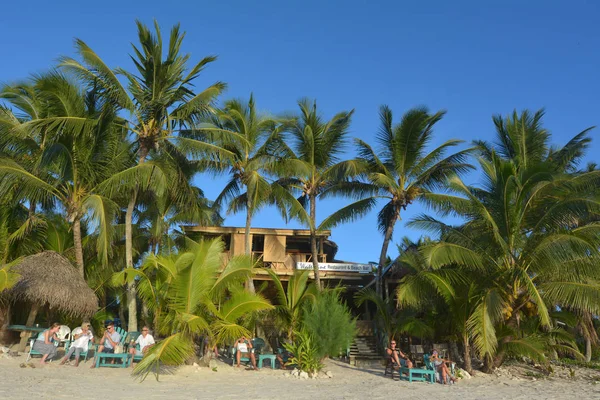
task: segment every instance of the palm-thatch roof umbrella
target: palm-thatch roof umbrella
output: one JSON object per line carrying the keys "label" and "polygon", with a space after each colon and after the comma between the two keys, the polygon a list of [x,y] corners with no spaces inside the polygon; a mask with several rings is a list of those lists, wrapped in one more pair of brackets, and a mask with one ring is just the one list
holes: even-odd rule
{"label": "palm-thatch roof umbrella", "polygon": [[[10,269],[19,275],[18,280],[14,286],[3,293],[3,296],[12,302],[19,301],[24,301],[32,305],[26,325],[32,326],[40,308],[47,306],[51,309],[64,312],[70,315],[82,317],[90,317],[98,310],[98,300],[94,292],[81,277],[73,265],[64,257],[54,251],[44,251],[44,252],[23,258],[21,262]],[[28,338],[24,336],[21,340],[21,348],[24,349]]]}

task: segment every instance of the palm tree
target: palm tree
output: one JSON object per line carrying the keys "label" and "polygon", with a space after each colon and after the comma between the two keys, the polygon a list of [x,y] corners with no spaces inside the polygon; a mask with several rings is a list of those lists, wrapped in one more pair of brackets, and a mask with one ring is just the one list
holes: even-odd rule
{"label": "palm tree", "polygon": [[[306,218],[309,224],[311,253],[316,286],[321,289],[320,275],[318,264],[317,235],[318,231],[331,228],[339,224],[353,220],[369,211],[375,204],[375,198],[360,199],[344,207],[330,215],[317,225],[316,205],[317,199],[329,196],[356,197],[361,198],[364,194],[361,190],[365,185],[351,179],[359,174],[360,170],[355,160],[340,161],[339,157],[343,152],[353,111],[339,113],[326,122],[318,111],[316,102],[302,98],[298,103],[301,114],[286,128],[292,135],[292,148],[283,144],[285,157],[278,167],[278,172],[283,178],[278,181],[282,186],[301,193],[298,200],[303,207],[309,206],[309,214]],[[291,213],[296,216],[304,214],[296,209]]]}
{"label": "palm tree", "polygon": [[477,282],[481,289],[473,295],[476,304],[467,322],[467,327],[476,350],[489,361],[488,365],[502,363],[505,353],[496,351],[515,337],[511,335],[504,335],[499,347],[497,331],[501,325],[513,329],[518,327],[526,310],[539,318],[539,325],[548,329],[552,324],[548,308],[556,306],[594,313],[600,312],[600,287],[594,266],[600,258],[600,225],[592,223],[573,228],[573,221],[577,221],[582,212],[600,213],[600,204],[595,193],[600,174],[594,172],[579,174],[574,176],[545,172],[532,173],[529,167],[520,173],[513,162],[501,160],[492,153],[490,161],[480,159],[486,184],[483,188],[469,187],[458,178],[451,178],[450,187],[456,194],[437,194],[429,197],[430,204],[443,213],[452,213],[465,219],[466,223],[455,228],[430,217],[422,216],[409,223],[413,226],[431,230],[441,234],[442,241],[424,248],[424,255],[433,269],[452,265],[459,266],[478,275]]}
{"label": "palm tree", "polygon": [[[115,276],[115,281],[126,279],[131,280],[139,275],[140,281],[140,294],[153,309],[161,308],[156,325],[158,333],[167,336],[149,351],[135,369],[136,374],[147,374],[155,368],[158,378],[158,369],[161,363],[167,365],[179,365],[195,354],[193,339],[201,335],[206,335],[214,345],[233,341],[243,335],[250,336],[250,331],[241,324],[245,316],[253,313],[270,310],[274,307],[259,294],[251,293],[243,288],[243,284],[253,273],[254,264],[248,256],[239,256],[232,258],[221,272],[221,255],[225,247],[220,239],[198,242],[188,241],[188,250],[175,255],[165,256],[149,256],[142,271],[130,268]],[[155,269],[158,282],[152,282],[152,275],[146,273]]]}
{"label": "palm tree", "polygon": [[[110,107],[104,107],[94,92],[85,92],[63,75],[53,72],[35,79],[34,86],[38,97],[43,98],[47,105],[46,115],[7,127],[5,132],[15,140],[6,142],[5,147],[16,149],[10,158],[0,158],[0,174],[3,189],[19,184],[18,194],[32,204],[42,204],[46,207],[53,207],[53,202],[58,201],[65,211],[65,219],[72,225],[76,261],[80,274],[84,277],[84,261],[81,228],[82,219],[88,217],[94,220],[100,233],[97,238],[97,252],[103,263],[107,262],[111,251],[112,219],[117,209],[116,204],[102,193],[100,188],[115,182],[117,176],[136,174],[135,169],[127,170],[129,154],[124,131],[114,126],[115,116]],[[17,144],[24,141],[39,142],[38,132],[43,132],[42,143],[31,150],[32,146],[22,147]],[[28,163],[30,154],[37,154],[37,160]],[[71,127],[66,126],[66,120],[71,120]],[[19,107],[21,102],[15,101],[15,105]]]}
{"label": "palm tree", "polygon": [[393,125],[392,110],[386,105],[380,107],[380,127],[377,137],[378,148],[375,150],[362,140],[356,139],[359,155],[358,160],[366,166],[368,173],[368,181],[377,197],[386,199],[386,203],[378,215],[378,227],[384,238],[380,254],[377,272],[376,292],[381,295],[382,291],[382,271],[386,264],[388,248],[393,235],[395,225],[401,218],[401,212],[418,199],[434,190],[443,188],[448,177],[468,171],[473,167],[465,162],[471,150],[463,150],[445,157],[445,152],[463,141],[450,139],[428,153],[425,149],[433,138],[433,129],[436,123],[440,121],[445,113],[443,110],[431,115],[426,108],[414,108],[406,112],[399,123]]}
{"label": "palm tree", "polygon": [[[239,100],[230,100],[225,103],[223,108],[212,119],[211,123],[203,126],[201,135],[210,137],[210,141],[229,151],[233,155],[225,159],[220,164],[212,163],[212,168],[218,170],[228,170],[231,178],[223,190],[215,200],[215,205],[219,210],[224,202],[229,202],[228,213],[235,212],[245,208],[246,212],[245,235],[245,255],[251,255],[250,231],[253,216],[261,207],[270,202],[274,193],[272,184],[268,180],[268,176],[273,176],[277,158],[276,149],[280,139],[280,133],[281,127],[277,120],[267,115],[262,115],[257,112],[253,94],[246,104]],[[248,283],[250,291],[254,291],[254,285],[251,278]]]}
{"label": "palm tree", "polygon": [[[425,241],[400,250],[400,255],[396,261],[405,272],[405,276],[401,278],[397,291],[397,304],[402,309],[411,309],[432,315],[434,310],[441,310],[436,313],[441,320],[441,324],[449,328],[445,333],[450,333],[462,341],[463,349],[464,368],[467,372],[472,373],[470,336],[467,323],[474,310],[475,303],[473,294],[480,290],[477,275],[456,265],[449,265],[442,268],[432,268],[422,251],[435,243],[430,241]],[[440,308],[440,299],[443,305]]]}
{"label": "palm tree", "polygon": [[[154,34],[143,24],[137,20],[138,35],[140,47],[133,45],[134,56],[132,56],[138,75],[119,68],[112,70],[83,40],[76,40],[76,49],[83,62],[67,57],[62,59],[61,66],[91,85],[97,85],[102,91],[105,98],[129,114],[124,125],[135,138],[138,164],[144,164],[153,153],[163,152],[172,156],[173,161],[189,154],[193,156],[218,153],[222,156],[229,156],[229,153],[212,145],[178,135],[181,129],[192,127],[213,111],[212,104],[215,99],[225,88],[225,84],[218,82],[198,93],[193,90],[196,79],[206,66],[217,59],[212,56],[204,58],[190,68],[188,64],[190,56],[181,53],[181,45],[185,34],[180,31],[179,25],[175,25],[171,31],[166,54],[163,54],[163,42],[158,22],[154,23]],[[134,211],[140,188],[130,190],[125,222],[126,256],[126,268],[133,268],[133,249],[132,228]],[[129,284],[128,291],[129,330],[137,330],[137,305],[134,284]],[[119,75],[125,78],[126,86],[118,79]]]}

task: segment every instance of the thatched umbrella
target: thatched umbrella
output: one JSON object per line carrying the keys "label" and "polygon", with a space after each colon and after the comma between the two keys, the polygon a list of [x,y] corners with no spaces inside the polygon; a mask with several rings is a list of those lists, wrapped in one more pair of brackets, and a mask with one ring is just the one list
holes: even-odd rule
{"label": "thatched umbrella", "polygon": [[[19,301],[24,301],[32,305],[26,325],[30,326],[34,324],[39,309],[45,306],[75,316],[90,317],[98,310],[98,300],[94,292],[81,277],[73,265],[64,257],[53,251],[45,251],[38,254],[26,257],[18,264],[10,269],[20,275],[16,284],[2,294],[12,302]],[[26,344],[27,338],[21,339],[22,345]]]}

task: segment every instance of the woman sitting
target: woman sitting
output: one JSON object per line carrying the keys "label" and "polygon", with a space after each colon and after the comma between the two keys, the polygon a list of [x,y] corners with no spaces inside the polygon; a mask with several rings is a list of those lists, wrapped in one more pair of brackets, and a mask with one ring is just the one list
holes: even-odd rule
{"label": "woman sitting", "polygon": [[59,341],[57,334],[60,328],[60,323],[53,323],[49,328],[40,333],[37,338],[34,342],[32,349],[37,352],[43,354],[43,356],[41,360],[41,364],[45,364],[46,360],[50,360],[56,356],[57,352],[57,347],[52,341]]}
{"label": "woman sitting", "polygon": [[74,334],[74,341],[71,346],[68,352],[61,362],[60,364],[63,365],[68,361],[73,353],[75,353],[75,367],[78,367],[79,363],[80,354],[88,351],[89,343],[93,341],[93,335],[89,328],[90,324],[88,323],[84,323],[81,328],[81,332],[77,334]]}
{"label": "woman sitting", "polygon": [[448,377],[453,383],[457,381],[452,375],[447,365],[447,361],[439,357],[438,351],[434,349],[430,358],[430,360],[434,366],[435,370],[441,374],[442,384],[448,384]]}
{"label": "woman sitting", "polygon": [[396,346],[396,341],[392,340],[389,347],[385,350],[390,360],[398,366],[406,367],[410,369],[413,368],[413,364],[409,358],[398,348]]}

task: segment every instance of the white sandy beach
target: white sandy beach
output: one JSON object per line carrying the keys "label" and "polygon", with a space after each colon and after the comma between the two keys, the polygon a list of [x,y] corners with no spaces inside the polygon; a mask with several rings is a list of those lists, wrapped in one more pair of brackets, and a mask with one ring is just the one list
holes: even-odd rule
{"label": "white sandy beach", "polygon": [[436,384],[400,382],[383,376],[383,368],[359,369],[334,361],[328,362],[326,369],[334,373],[332,378],[302,380],[284,376],[284,371],[265,368],[257,372],[234,368],[225,364],[219,364],[218,371],[214,372],[208,368],[185,366],[177,369],[174,374],[161,376],[159,383],[151,375],[142,383],[131,377],[130,370],[112,368],[90,369],[90,361],[76,368],[72,366],[60,366],[55,362],[41,368],[34,359],[35,368],[21,368],[20,364],[25,361],[25,355],[10,359],[0,359],[0,374],[2,381],[0,388],[0,399],[72,398],[81,397],[88,399],[143,399],[147,398],[190,399],[359,399],[406,399],[419,400],[484,399],[488,400],[505,399],[600,399],[600,385],[593,382],[595,372],[577,373],[578,377],[571,379],[560,378],[538,379],[527,377],[513,377],[478,374],[470,380],[463,380],[451,386]]}

